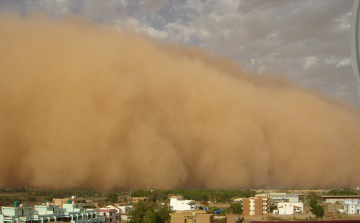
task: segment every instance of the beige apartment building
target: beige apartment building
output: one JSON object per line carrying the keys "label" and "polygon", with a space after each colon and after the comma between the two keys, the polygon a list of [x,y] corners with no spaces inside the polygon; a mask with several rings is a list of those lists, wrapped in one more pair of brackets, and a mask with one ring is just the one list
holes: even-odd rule
{"label": "beige apartment building", "polygon": [[268,213],[270,213],[270,208],[271,200],[269,195],[259,194],[260,195],[256,195],[256,197],[247,198],[243,198],[243,214],[246,215],[260,215]]}

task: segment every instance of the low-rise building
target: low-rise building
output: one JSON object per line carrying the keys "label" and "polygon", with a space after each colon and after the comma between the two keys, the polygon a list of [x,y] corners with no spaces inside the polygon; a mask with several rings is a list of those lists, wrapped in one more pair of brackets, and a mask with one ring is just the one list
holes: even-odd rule
{"label": "low-rise building", "polygon": [[325,203],[324,208],[325,206],[325,213],[332,214],[337,214],[338,212],[338,210],[342,210],[344,209],[344,205],[340,203]]}
{"label": "low-rise building", "polygon": [[147,197],[130,197],[128,198],[127,198],[130,202],[135,203],[139,203],[137,202],[142,201],[146,202],[147,201]]}
{"label": "low-rise building", "polygon": [[174,196],[170,197],[170,208],[175,211],[182,211],[195,210],[199,210],[200,206],[201,205],[197,204],[194,200],[183,200],[183,197],[179,196]]}
{"label": "low-rise building", "polygon": [[270,198],[271,198],[273,203],[275,206],[279,203],[290,202],[290,203],[294,203],[299,202],[299,194],[295,194],[279,193],[269,193]]}
{"label": "low-rise building", "polygon": [[326,203],[333,203],[333,204],[337,202],[342,203],[344,203],[346,199],[347,200],[356,200],[360,199],[360,196],[354,195],[335,196],[331,196],[331,195],[329,196],[322,196],[323,201]]}
{"label": "low-rise building", "polygon": [[345,200],[344,203],[344,212],[347,214],[360,214],[360,200],[358,199],[354,200],[356,199],[348,199],[350,200]]}
{"label": "low-rise building", "polygon": [[278,208],[277,212],[273,212],[274,214],[285,215],[300,214],[304,212],[304,204],[301,202],[285,202],[283,203],[278,203]]}
{"label": "low-rise building", "polygon": [[183,213],[172,213],[174,214],[170,214],[171,218],[171,223],[213,223],[214,221],[214,215],[212,214],[201,214]]}
{"label": "low-rise building", "polygon": [[100,208],[96,210],[98,211],[97,212],[98,216],[103,216],[101,217],[105,218],[105,223],[116,223],[116,222],[118,219],[117,210],[113,208]]}
{"label": "low-rise building", "polygon": [[122,203],[120,204],[114,204],[115,207],[119,209],[120,209],[120,214],[123,215],[125,214],[126,216],[130,211],[134,210],[134,206],[130,205],[129,205],[126,203]]}
{"label": "low-rise building", "polygon": [[99,217],[97,215],[97,211],[92,209],[84,209],[82,204],[63,204],[63,209],[59,206],[49,205],[36,205],[32,211],[30,207],[18,207],[15,204],[14,207],[1,207],[2,212],[0,215],[0,223],[33,223],[60,222],[83,223],[105,223],[105,218]]}

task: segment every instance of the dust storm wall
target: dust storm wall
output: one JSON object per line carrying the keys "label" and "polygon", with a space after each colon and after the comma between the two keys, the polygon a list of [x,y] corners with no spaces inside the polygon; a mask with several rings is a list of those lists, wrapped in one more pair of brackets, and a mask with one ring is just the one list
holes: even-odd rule
{"label": "dust storm wall", "polygon": [[292,85],[282,78],[246,73],[233,62],[225,58],[217,58],[200,49],[166,44],[130,31],[120,31],[114,27],[104,26],[74,17],[55,20],[45,15],[37,15],[24,18],[0,14],[0,154],[0,185],[21,185],[62,188],[80,187],[105,189],[118,188],[223,188],[292,187],[298,188],[352,186],[360,183],[357,174],[359,168],[360,130],[360,112],[354,108],[313,92]]}

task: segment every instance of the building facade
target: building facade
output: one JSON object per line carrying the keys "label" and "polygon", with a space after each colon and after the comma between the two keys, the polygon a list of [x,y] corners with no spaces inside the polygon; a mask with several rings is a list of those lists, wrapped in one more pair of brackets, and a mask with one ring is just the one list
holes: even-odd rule
{"label": "building facade", "polygon": [[338,212],[338,210],[342,210],[344,209],[344,205],[340,203],[334,203],[336,204],[330,203],[325,203],[325,213],[332,214],[337,214]]}
{"label": "building facade", "polygon": [[353,199],[349,199],[344,201],[344,212],[347,214],[360,214],[360,200],[356,199],[357,200]]}
{"label": "building facade", "polygon": [[105,223],[116,223],[117,219],[118,221],[119,215],[117,214],[117,210],[112,208],[100,208],[96,210],[98,211],[97,212],[98,216],[105,218]]}
{"label": "building facade", "polygon": [[360,196],[349,195],[345,196],[347,195],[343,196],[322,196],[323,201],[326,203],[333,203],[333,204],[338,202],[339,203],[344,203],[346,199],[347,200],[359,200],[360,198]]}
{"label": "building facade", "polygon": [[174,197],[170,197],[170,208],[175,211],[182,211],[195,210],[199,210],[200,208],[199,204],[195,204],[197,203],[193,200],[183,200],[181,196],[172,196]]}
{"label": "building facade", "polygon": [[262,215],[262,200],[261,198],[257,198],[254,197],[250,198],[243,198],[243,214],[246,215]]}
{"label": "building facade", "polygon": [[270,198],[271,198],[274,205],[277,206],[278,203],[284,203],[286,202],[295,203],[299,202],[299,196],[298,194],[294,194],[278,193],[269,193]]}
{"label": "building facade", "polygon": [[59,222],[84,223],[105,223],[105,218],[97,216],[97,211],[92,209],[84,209],[82,204],[63,204],[63,209],[59,206],[47,205],[36,205],[32,211],[30,207],[1,207],[2,212],[0,215],[0,223],[36,223]]}
{"label": "building facade", "polygon": [[284,215],[300,214],[304,212],[304,204],[301,202],[285,202],[283,203],[278,203],[278,209],[277,214]]}
{"label": "building facade", "polygon": [[170,214],[171,218],[171,223],[214,223],[214,216],[213,214],[209,214],[187,213],[176,213],[174,214]]}

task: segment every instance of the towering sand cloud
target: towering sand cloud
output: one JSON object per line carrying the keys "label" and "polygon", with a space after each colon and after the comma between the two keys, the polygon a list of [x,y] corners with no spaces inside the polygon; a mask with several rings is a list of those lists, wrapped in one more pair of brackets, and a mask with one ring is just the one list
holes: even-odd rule
{"label": "towering sand cloud", "polygon": [[360,112],[354,108],[307,90],[294,86],[279,78],[246,73],[234,63],[224,58],[214,58],[211,54],[200,49],[166,44],[132,32],[122,32],[113,27],[103,26],[74,17],[56,20],[43,15],[24,18],[0,14],[0,185],[20,185],[63,188],[82,187],[104,189],[125,188],[220,188],[293,187],[297,188],[351,186],[360,184],[358,173],[360,166]]}

